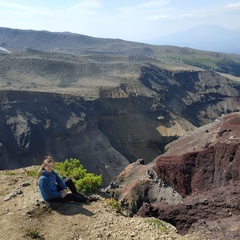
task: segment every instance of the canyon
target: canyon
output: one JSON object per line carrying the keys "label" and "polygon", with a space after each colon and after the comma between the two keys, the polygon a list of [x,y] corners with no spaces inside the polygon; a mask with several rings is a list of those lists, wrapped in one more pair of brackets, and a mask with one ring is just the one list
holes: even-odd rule
{"label": "canyon", "polygon": [[119,202],[123,208],[131,212],[136,216],[159,218],[174,226],[181,235],[201,231],[211,239],[236,239],[240,238],[239,227],[234,223],[239,222],[239,162],[240,56],[171,46],[161,46],[130,42],[117,39],[100,39],[72,33],[54,33],[43,31],[24,30],[0,28],[0,170],[13,170],[41,164],[44,155],[51,154],[57,162],[76,157],[89,172],[102,175],[104,192]]}

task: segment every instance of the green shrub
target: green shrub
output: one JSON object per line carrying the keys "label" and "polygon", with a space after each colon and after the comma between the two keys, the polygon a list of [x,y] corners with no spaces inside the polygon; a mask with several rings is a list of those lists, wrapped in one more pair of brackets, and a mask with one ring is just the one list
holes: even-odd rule
{"label": "green shrub", "polygon": [[40,235],[39,231],[35,228],[33,229],[28,229],[26,235],[27,236],[28,236],[33,239],[45,240],[44,239],[44,237]]}
{"label": "green shrub", "polygon": [[111,206],[111,208],[115,210],[120,213],[121,211],[122,210],[119,202],[113,198],[109,198],[108,200],[107,198],[107,204]]}
{"label": "green shrub", "polygon": [[147,223],[155,228],[157,228],[164,232],[166,231],[166,229],[164,225],[163,225],[161,220],[157,219],[150,219],[146,221]]}
{"label": "green shrub", "polygon": [[102,176],[100,175],[96,175],[92,173],[88,173],[87,171],[80,162],[79,160],[70,158],[70,160],[67,159],[63,162],[58,162],[54,164],[54,169],[56,173],[57,173],[63,178],[71,177],[76,186],[77,190],[85,194],[90,194],[94,193],[101,187],[102,183]]}

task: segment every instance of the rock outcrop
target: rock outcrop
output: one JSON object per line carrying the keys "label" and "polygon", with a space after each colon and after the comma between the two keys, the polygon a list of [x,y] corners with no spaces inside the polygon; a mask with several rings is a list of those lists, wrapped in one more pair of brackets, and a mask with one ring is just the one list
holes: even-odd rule
{"label": "rock outcrop", "polygon": [[151,164],[145,165],[143,159],[138,159],[137,161],[129,165],[116,177],[115,177],[111,183],[104,191],[112,197],[116,199],[120,202],[122,207],[134,213],[136,213],[142,205],[146,202],[151,203],[165,201],[174,204],[180,203],[182,199],[181,195],[168,185],[163,182],[156,174],[156,172],[152,170]]}
{"label": "rock outcrop", "polygon": [[[184,196],[190,195],[192,193],[199,193],[219,187],[225,186],[233,182],[240,181],[240,113],[232,113],[234,114],[225,115],[222,120],[218,119],[213,123],[198,129],[170,144],[167,153],[157,158],[154,168],[160,178],[167,182]],[[173,170],[177,168],[177,172]]]}
{"label": "rock outcrop", "polygon": [[[218,239],[238,239],[240,236],[240,228],[233,223],[240,220],[239,215],[240,207],[239,203],[240,191],[240,113],[233,113],[222,116],[212,123],[201,127],[193,131],[186,134],[168,145],[165,153],[156,158],[153,162],[146,165],[142,165],[142,175],[133,172],[129,178],[131,170],[129,166],[113,181],[119,185],[117,189],[109,187],[105,190],[124,204],[128,203],[127,207],[134,212],[141,216],[153,216],[166,221],[174,225],[182,235],[188,232],[205,230],[215,234]],[[162,184],[158,186],[158,191],[155,191],[156,196],[148,195],[149,189],[153,184],[139,184],[139,190],[136,192],[134,188],[129,192],[129,179],[131,180],[131,185],[136,185],[144,177],[146,172],[151,172],[154,177],[152,182],[161,182]],[[166,198],[160,190],[163,186],[168,188],[175,193],[179,193],[182,197],[182,200],[173,204],[172,199]],[[138,193],[145,192],[146,194],[144,199]],[[142,206],[137,205],[138,199],[141,200]],[[124,180],[122,175],[127,176]]]}

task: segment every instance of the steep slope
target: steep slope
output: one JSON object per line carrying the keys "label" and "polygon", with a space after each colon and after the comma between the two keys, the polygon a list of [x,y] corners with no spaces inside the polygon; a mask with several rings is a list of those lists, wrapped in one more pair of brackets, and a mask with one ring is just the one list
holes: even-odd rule
{"label": "steep slope", "polygon": [[[184,234],[195,231],[203,231],[208,235],[210,239],[238,239],[240,236],[240,226],[234,223],[239,222],[240,168],[239,153],[240,155],[240,132],[239,134],[240,113],[232,113],[223,116],[212,123],[201,127],[184,135],[177,140],[170,143],[167,147],[167,151],[158,157],[152,162],[146,165],[141,165],[141,174],[136,170],[136,166],[128,167],[120,174],[117,176],[106,190],[109,194],[117,199],[126,207],[140,216],[153,216],[168,222],[175,226],[180,233]],[[178,194],[182,196],[181,200]]]}

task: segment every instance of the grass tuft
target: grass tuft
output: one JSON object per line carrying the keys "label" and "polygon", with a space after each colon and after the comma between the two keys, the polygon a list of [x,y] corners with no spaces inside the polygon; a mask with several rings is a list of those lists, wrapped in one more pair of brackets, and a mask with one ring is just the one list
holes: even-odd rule
{"label": "grass tuft", "polygon": [[35,228],[33,229],[28,229],[26,235],[27,236],[31,238],[31,239],[35,239],[44,240],[44,237],[40,235],[39,231]]}
{"label": "grass tuft", "polygon": [[157,219],[150,219],[146,221],[147,223],[155,228],[157,228],[164,232],[168,231],[167,230],[163,224],[161,220]]}
{"label": "grass tuft", "polygon": [[16,175],[16,173],[12,171],[8,170],[6,170],[2,173],[5,175],[9,175],[8,176],[12,175]]}
{"label": "grass tuft", "polygon": [[26,173],[28,176],[35,177],[37,176],[38,170],[40,168],[34,168],[36,169],[26,170]]}

